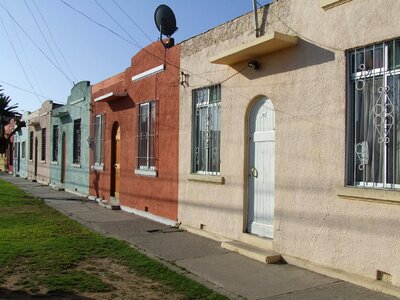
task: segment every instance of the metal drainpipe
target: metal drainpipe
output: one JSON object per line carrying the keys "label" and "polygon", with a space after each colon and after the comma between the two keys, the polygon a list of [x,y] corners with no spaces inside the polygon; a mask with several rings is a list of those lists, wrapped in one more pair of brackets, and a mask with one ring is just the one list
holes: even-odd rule
{"label": "metal drainpipe", "polygon": [[257,1],[255,0],[253,0],[253,5],[254,15],[255,31],[256,37],[259,37],[258,19],[257,10]]}

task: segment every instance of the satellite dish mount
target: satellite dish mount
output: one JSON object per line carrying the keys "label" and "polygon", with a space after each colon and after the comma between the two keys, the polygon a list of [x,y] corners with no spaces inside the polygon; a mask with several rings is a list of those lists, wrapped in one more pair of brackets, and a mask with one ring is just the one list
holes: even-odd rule
{"label": "satellite dish mount", "polygon": [[[176,19],[174,14],[171,8],[166,5],[162,4],[163,5],[158,6],[155,12],[154,17],[156,26],[160,33],[160,40],[166,49],[174,46],[174,39],[170,37],[175,33],[178,28],[176,26]],[[163,39],[163,34],[168,38],[165,42]]]}

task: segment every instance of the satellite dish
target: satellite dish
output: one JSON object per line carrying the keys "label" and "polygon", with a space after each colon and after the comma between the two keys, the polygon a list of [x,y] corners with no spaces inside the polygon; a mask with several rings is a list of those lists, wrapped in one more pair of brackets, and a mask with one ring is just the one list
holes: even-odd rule
{"label": "satellite dish", "polygon": [[[174,43],[173,38],[169,38],[175,33],[178,28],[176,26],[176,19],[174,14],[171,8],[166,5],[162,4],[162,5],[158,6],[156,10],[155,11],[154,18],[156,25],[157,28],[160,32],[160,39],[163,44],[166,48],[172,47]],[[169,39],[167,43],[164,43],[162,39],[162,35],[166,35]]]}

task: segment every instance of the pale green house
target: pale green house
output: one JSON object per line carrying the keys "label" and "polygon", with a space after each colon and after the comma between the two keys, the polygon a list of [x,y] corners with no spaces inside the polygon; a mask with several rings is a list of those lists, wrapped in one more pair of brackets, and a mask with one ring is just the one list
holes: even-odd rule
{"label": "pale green house", "polygon": [[50,185],[59,190],[65,190],[87,196],[89,193],[89,156],[90,134],[90,110],[91,88],[89,81],[81,81],[71,89],[71,93],[66,104],[52,111],[50,134],[50,146],[51,150],[50,157]]}

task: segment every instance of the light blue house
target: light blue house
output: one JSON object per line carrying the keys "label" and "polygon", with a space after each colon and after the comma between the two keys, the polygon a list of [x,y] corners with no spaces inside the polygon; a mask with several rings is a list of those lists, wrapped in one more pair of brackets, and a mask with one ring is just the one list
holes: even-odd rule
{"label": "light blue house", "polygon": [[91,88],[89,81],[81,81],[75,85],[72,89],[66,105],[57,108],[52,110],[51,126],[50,131],[50,146],[51,150],[50,157],[50,185],[59,190],[65,190],[87,196],[89,193],[89,166],[90,162],[89,158],[90,130],[90,110]]}
{"label": "light blue house", "polygon": [[[29,144],[28,129],[27,125],[21,128],[15,132],[14,137],[14,151],[15,149],[14,158],[14,176],[24,178],[28,178],[28,154]],[[25,112],[22,117],[21,121],[25,122],[29,119],[30,112]]]}

